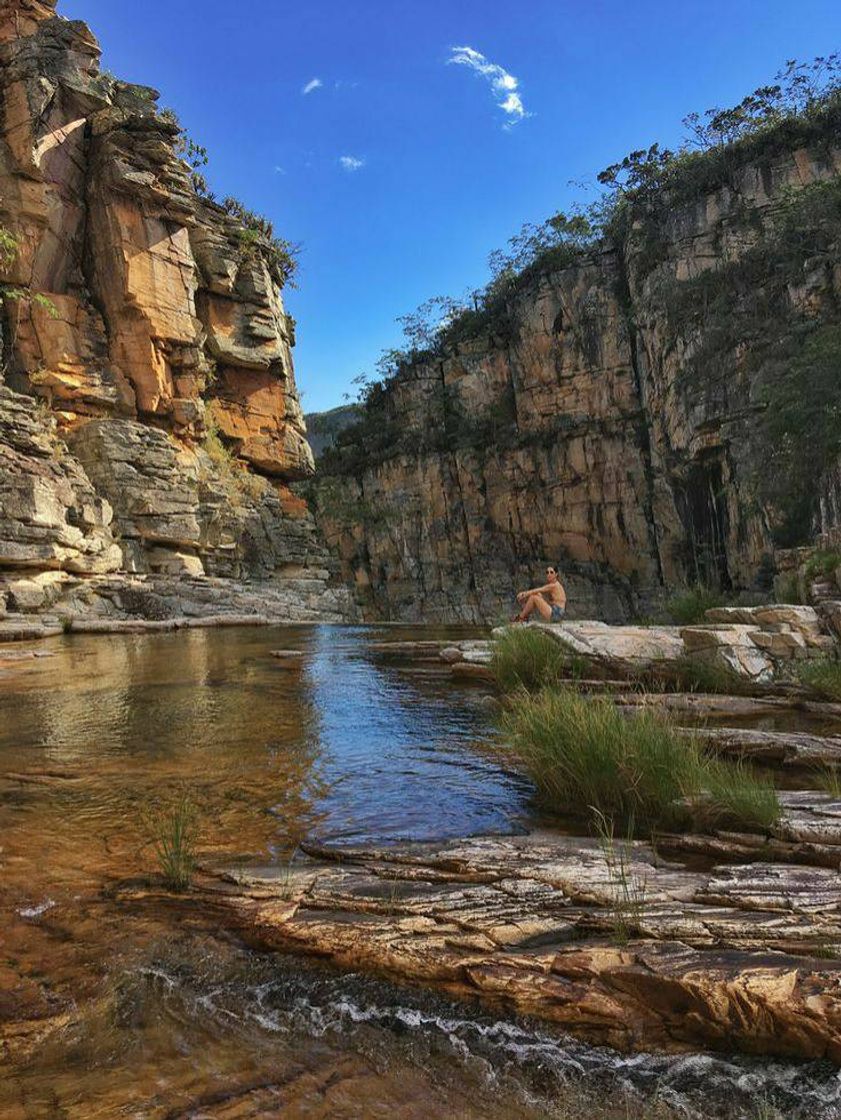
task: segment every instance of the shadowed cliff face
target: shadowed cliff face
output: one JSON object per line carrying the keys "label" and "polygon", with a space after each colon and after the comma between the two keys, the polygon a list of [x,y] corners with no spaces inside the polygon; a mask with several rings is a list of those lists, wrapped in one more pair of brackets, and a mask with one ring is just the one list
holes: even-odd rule
{"label": "shadowed cliff face", "polygon": [[155,90],[120,82],[99,70],[99,46],[85,24],[56,17],[54,0],[6,0],[0,16],[0,226],[12,239],[12,250],[0,254],[0,497],[0,569],[56,570],[91,575],[119,570],[228,576],[299,574],[307,567],[323,569],[325,555],[304,504],[287,486],[314,471],[291,365],[293,326],[283,307],[267,238],[194,189],[190,166],[178,156],[179,126],[157,110]]}
{"label": "shadowed cliff face", "polygon": [[788,369],[799,369],[813,404],[822,390],[805,357],[812,346],[840,369],[841,231],[841,153],[837,127],[824,143],[808,148],[778,145],[763,159],[733,167],[726,181],[628,216],[623,232],[571,268],[533,273],[508,301],[503,317],[438,355],[402,368],[368,407],[358,438],[329,454],[314,494],[319,523],[374,611],[400,617],[494,618],[511,607],[513,590],[541,581],[545,562],[560,562],[573,614],[616,620],[649,607],[670,587],[697,580],[731,589],[763,587],[772,573],[775,544],[794,544],[803,489],[825,492],[808,531],[832,529],[832,462],[793,487],[781,448],[768,432],[768,415]]}

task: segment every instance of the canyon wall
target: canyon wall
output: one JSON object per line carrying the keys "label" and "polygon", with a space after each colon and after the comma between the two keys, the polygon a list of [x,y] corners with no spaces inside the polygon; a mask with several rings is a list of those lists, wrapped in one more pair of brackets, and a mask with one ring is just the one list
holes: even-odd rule
{"label": "canyon wall", "polygon": [[[118,576],[287,581],[288,602],[337,613],[339,597],[326,592],[327,558],[305,504],[289,487],[314,471],[292,370],[293,323],[283,308],[271,234],[230,213],[196,183],[192,168],[181,156],[183,137],[172,115],[159,110],[156,90],[119,81],[100,69],[98,44],[85,24],[57,17],[54,0],[7,0],[0,14],[0,292],[4,296],[0,325],[0,613],[41,609],[65,599],[77,607],[119,609]],[[101,603],[90,591],[103,576],[111,598]]]}
{"label": "canyon wall", "polygon": [[[370,613],[399,618],[491,620],[510,613],[515,589],[542,582],[545,563],[560,564],[573,616],[615,620],[652,611],[670,590],[694,582],[767,593],[775,574],[775,546],[796,544],[838,521],[838,464],[822,460],[809,439],[810,416],[822,422],[822,392],[841,376],[841,131],[834,116],[804,136],[769,136],[761,152],[735,153],[724,171],[710,159],[694,162],[695,181],[645,206],[627,206],[619,229],[563,269],[533,265],[515,286],[504,307],[456,342],[408,363],[371,395],[358,424],[338,437],[338,447],[326,453],[312,499],[321,527]],[[788,424],[796,435],[774,433],[774,417]]]}

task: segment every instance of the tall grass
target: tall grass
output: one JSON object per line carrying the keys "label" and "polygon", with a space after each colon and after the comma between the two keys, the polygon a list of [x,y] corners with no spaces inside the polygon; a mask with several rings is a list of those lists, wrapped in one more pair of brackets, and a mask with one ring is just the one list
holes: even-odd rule
{"label": "tall grass", "polygon": [[754,691],[755,687],[751,681],[741,676],[722,662],[709,660],[697,656],[685,655],[664,663],[657,675],[668,687],[690,692],[732,695],[741,695]]}
{"label": "tall grass", "polygon": [[691,625],[705,621],[705,612],[709,609],[726,605],[728,599],[720,592],[699,584],[688,588],[681,592],[674,595],[668,599],[665,605],[671,619],[677,625]]}
{"label": "tall grass", "polygon": [[780,805],[772,780],[754,771],[742,760],[727,761],[704,755],[702,785],[707,796],[696,803],[695,815],[698,822],[712,827],[757,829],[767,832],[780,818]]}
{"label": "tall grass", "polygon": [[191,884],[196,861],[195,857],[198,828],[195,808],[189,797],[184,794],[172,806],[150,813],[147,822],[160,872],[167,886],[174,891],[185,891]]}
{"label": "tall grass", "polygon": [[841,660],[834,658],[821,658],[796,663],[795,672],[800,682],[810,688],[824,700],[836,702],[841,702]]}
{"label": "tall grass", "polygon": [[608,872],[612,896],[611,905],[611,921],[613,940],[616,944],[626,944],[632,936],[639,933],[645,909],[647,890],[647,878],[640,879],[634,875],[631,869],[633,851],[631,841],[634,832],[633,821],[629,822],[627,839],[616,839],[614,821],[598,811],[594,811],[594,825]]}
{"label": "tall grass", "polygon": [[825,764],[816,768],[816,783],[819,788],[830,795],[834,799],[841,800],[841,771],[837,765],[829,764]]}
{"label": "tall grass", "polygon": [[698,741],[681,733],[662,713],[648,710],[625,716],[608,697],[581,695],[566,687],[522,696],[502,714],[502,729],[517,758],[535,783],[540,801],[551,811],[581,813],[589,810],[645,828],[681,828],[693,823],[726,822],[748,830],[768,831],[781,813],[773,789],[747,768],[710,757]]}
{"label": "tall grass", "polygon": [[557,641],[539,629],[523,626],[506,630],[494,643],[492,665],[497,684],[504,693],[511,693],[521,689],[531,692],[557,684],[566,678],[583,676],[587,663],[585,659],[572,655]]}

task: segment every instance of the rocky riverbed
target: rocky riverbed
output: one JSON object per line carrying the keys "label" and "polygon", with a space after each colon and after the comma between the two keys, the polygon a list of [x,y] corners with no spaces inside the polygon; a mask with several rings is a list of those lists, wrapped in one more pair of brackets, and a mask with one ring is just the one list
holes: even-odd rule
{"label": "rocky riverbed", "polygon": [[[796,787],[781,792],[786,812],[774,835],[658,835],[656,843],[616,841],[612,857],[575,822],[536,816],[527,781],[512,769],[494,736],[493,690],[486,682],[452,675],[452,649],[481,662],[484,637],[470,632],[250,626],[117,634],[75,633],[0,646],[0,684],[9,718],[0,732],[4,943],[0,1043],[9,1076],[0,1090],[1,1107],[17,1120],[42,1107],[132,1109],[148,1116],[272,1117],[281,1105],[305,1115],[375,1115],[371,1101],[388,1102],[393,1116],[592,1117],[751,1116],[757,1095],[797,1116],[834,1117],[839,1013],[841,802],[800,783],[803,757],[835,758],[838,733],[709,727],[722,751],[752,749]],[[189,893],[163,890],[143,820],[150,808],[185,788],[203,809],[198,871]]]}

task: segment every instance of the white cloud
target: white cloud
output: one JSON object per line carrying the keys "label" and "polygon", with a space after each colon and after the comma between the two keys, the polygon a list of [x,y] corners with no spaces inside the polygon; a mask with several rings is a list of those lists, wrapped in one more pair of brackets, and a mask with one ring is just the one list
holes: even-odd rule
{"label": "white cloud", "polygon": [[517,91],[519,87],[518,79],[496,63],[492,63],[482,54],[470,46],[452,47],[448,63],[467,66],[490,83],[497,105],[507,117],[505,128],[509,128],[532,114],[526,112],[521,96]]}
{"label": "white cloud", "polygon": [[339,158],[339,163],[344,170],[348,172],[356,172],[365,166],[365,159],[356,157],[351,155],[344,155]]}
{"label": "white cloud", "polygon": [[301,94],[306,95],[324,86],[322,80],[317,77],[314,77],[302,87]]}

